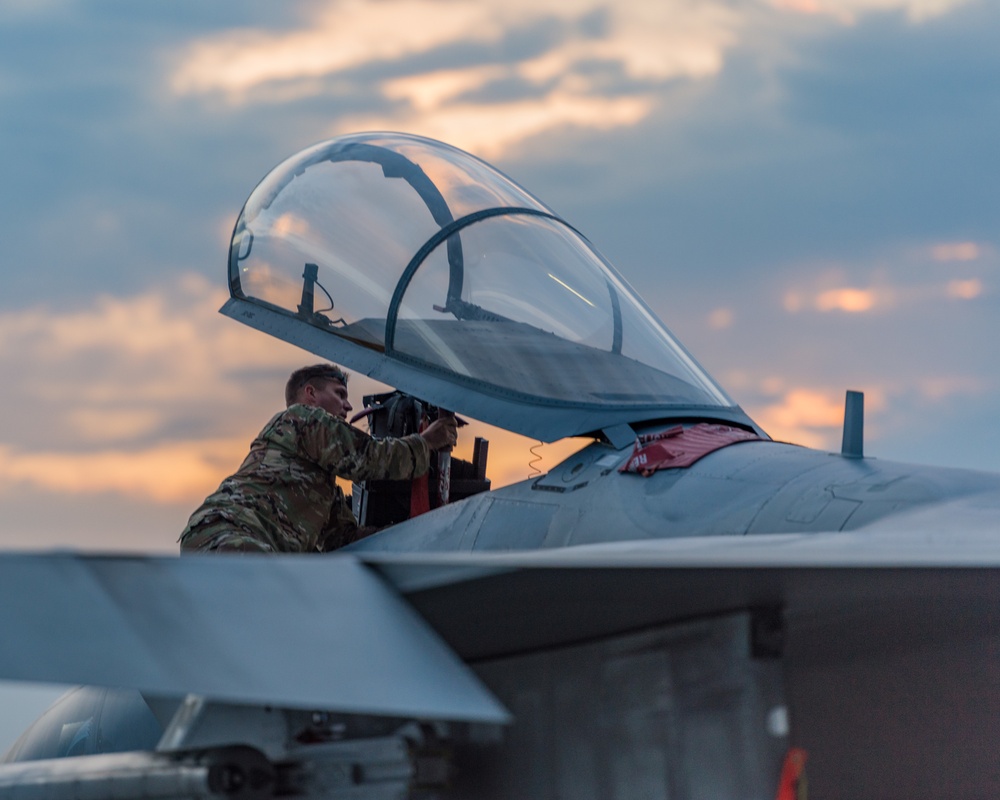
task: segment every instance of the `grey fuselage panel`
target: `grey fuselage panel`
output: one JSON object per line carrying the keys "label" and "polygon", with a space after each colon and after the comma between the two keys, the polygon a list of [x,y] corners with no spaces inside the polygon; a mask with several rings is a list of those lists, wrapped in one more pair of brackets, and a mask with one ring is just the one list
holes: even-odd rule
{"label": "grey fuselage panel", "polygon": [[518,550],[678,537],[759,534],[829,532],[856,529],[905,512],[984,493],[1000,493],[1000,477],[989,473],[916,466],[869,458],[857,459],[769,441],[749,441],[719,449],[686,468],[664,469],[648,477],[618,472],[630,452],[597,442],[572,455],[549,473],[441,508],[383,531],[348,548],[361,552],[382,551]]}

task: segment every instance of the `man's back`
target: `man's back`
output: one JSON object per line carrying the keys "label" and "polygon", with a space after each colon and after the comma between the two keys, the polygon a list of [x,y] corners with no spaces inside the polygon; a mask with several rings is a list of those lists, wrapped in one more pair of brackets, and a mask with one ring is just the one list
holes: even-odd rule
{"label": "man's back", "polygon": [[379,477],[398,479],[411,478],[427,471],[430,450],[419,435],[377,441],[319,407],[295,404],[271,419],[253,442],[248,455],[236,473],[225,479],[194,513],[181,537],[181,550],[239,549],[266,552],[314,552],[351,541],[357,533],[357,525],[335,477],[357,480]]}

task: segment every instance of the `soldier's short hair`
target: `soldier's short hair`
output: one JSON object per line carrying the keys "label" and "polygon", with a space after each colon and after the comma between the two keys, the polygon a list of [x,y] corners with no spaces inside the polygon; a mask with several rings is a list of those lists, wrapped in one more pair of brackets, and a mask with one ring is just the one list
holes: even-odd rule
{"label": "soldier's short hair", "polygon": [[333,380],[341,383],[347,386],[348,374],[335,365],[323,363],[301,368],[293,372],[286,383],[285,392],[286,405],[290,406],[295,403],[300,391],[307,385],[316,381]]}

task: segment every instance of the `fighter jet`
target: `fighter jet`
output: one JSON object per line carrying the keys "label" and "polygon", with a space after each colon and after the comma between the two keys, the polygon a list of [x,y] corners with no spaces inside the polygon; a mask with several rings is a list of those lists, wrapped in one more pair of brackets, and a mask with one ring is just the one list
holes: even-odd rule
{"label": "fighter jet", "polygon": [[1000,765],[991,740],[999,719],[998,654],[1000,475],[889,463],[864,455],[862,395],[847,393],[842,450],[831,454],[771,440],[702,368],[592,244],[564,219],[492,166],[447,144],[404,134],[367,133],[324,141],[280,163],[252,192],[236,223],[229,254],[227,316],[398,389],[370,399],[368,422],[375,435],[399,434],[434,413],[455,413],[546,442],[580,436],[582,448],[545,474],[493,491],[486,476],[487,442],[479,441],[471,461],[440,457],[428,485],[377,482],[354,486],[355,512],[382,530],[332,555],[143,557],[60,555],[0,556],[0,678],[80,684],[25,733],[0,766],[0,799],[110,797],[748,798],[805,797],[840,798],[988,797],[1000,787]]}

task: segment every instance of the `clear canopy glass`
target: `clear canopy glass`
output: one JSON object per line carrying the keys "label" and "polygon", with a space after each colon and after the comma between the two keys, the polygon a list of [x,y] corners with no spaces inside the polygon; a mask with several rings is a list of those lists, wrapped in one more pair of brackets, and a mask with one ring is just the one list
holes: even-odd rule
{"label": "clear canopy glass", "polygon": [[237,223],[230,251],[230,279],[233,296],[257,302],[368,349],[489,390],[547,404],[618,408],[634,406],[731,407],[733,403],[694,361],[586,239],[520,187],[483,161],[439,142],[401,134],[359,134],[320,143],[277,166],[252,193]]}

